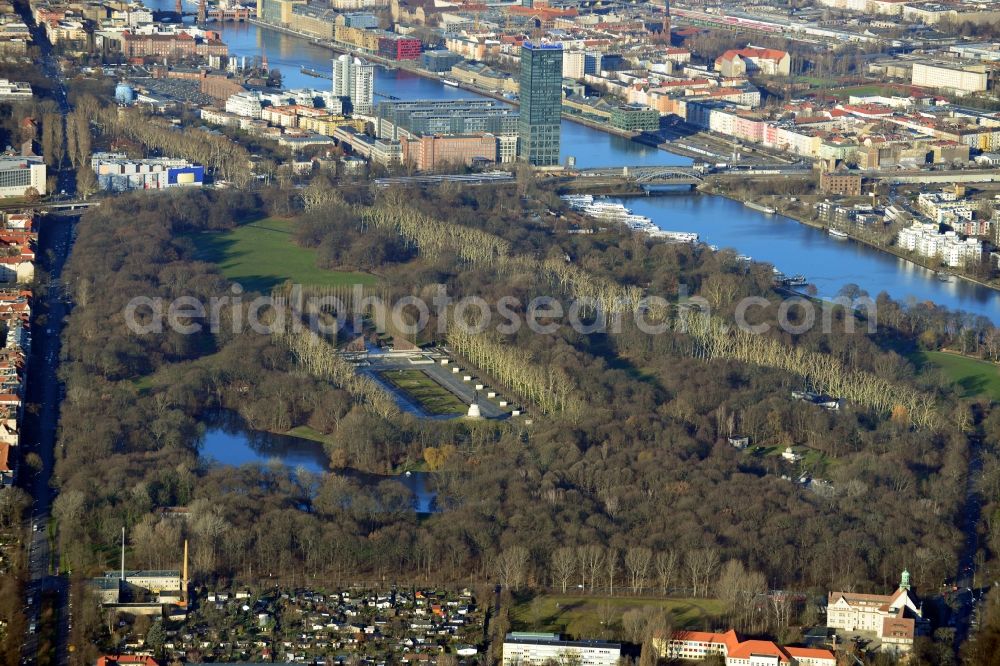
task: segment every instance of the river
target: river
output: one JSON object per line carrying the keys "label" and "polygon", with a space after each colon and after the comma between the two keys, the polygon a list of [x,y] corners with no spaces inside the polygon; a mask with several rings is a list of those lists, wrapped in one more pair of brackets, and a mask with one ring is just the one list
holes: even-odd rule
{"label": "river", "polygon": [[[801,274],[817,286],[820,296],[834,296],[843,286],[854,283],[873,296],[883,291],[901,302],[924,301],[984,316],[1000,324],[1000,292],[957,279],[942,283],[933,272],[912,263],[850,241],[833,240],[823,232],[781,216],[767,216],[725,198],[693,194],[689,195],[629,199],[624,202],[665,229],[697,231],[705,242],[730,248],[759,260],[770,262],[787,274]],[[233,56],[266,55],[270,66],[281,70],[286,88],[327,87],[329,81],[300,73],[300,66],[327,72],[334,53],[298,37],[248,24],[217,24]],[[689,159],[564,120],[562,124],[562,157],[575,156],[580,167],[635,165],[687,165]],[[446,86],[438,81],[400,70],[389,70],[376,68],[376,91],[406,99],[450,99],[474,97],[474,93]],[[146,0],[155,9],[172,9],[172,0]]]}
{"label": "river", "polygon": [[808,226],[782,215],[766,215],[747,208],[740,202],[718,196],[684,195],[616,199],[637,213],[648,216],[664,229],[697,232],[702,241],[724,248],[729,247],[758,261],[770,262],[787,275],[802,275],[815,286],[820,297],[834,297],[845,285],[856,284],[873,298],[883,291],[904,302],[928,301],[985,316],[1000,323],[1000,293],[958,278],[943,283],[934,272],[909,261],[850,240],[834,240],[823,230]]}

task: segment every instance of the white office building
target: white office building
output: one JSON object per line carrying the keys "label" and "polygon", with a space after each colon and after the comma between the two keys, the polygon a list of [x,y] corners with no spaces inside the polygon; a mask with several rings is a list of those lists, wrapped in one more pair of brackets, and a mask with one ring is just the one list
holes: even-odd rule
{"label": "white office building", "polygon": [[260,93],[253,91],[235,93],[226,100],[225,111],[239,116],[257,119],[261,119],[263,105]]}
{"label": "white office building", "polygon": [[30,188],[34,188],[40,196],[46,194],[46,166],[42,158],[32,157],[9,157],[0,159],[0,197],[7,197],[24,196]]}
{"label": "white office building", "polygon": [[959,95],[987,91],[989,76],[985,63],[968,63],[934,62],[928,61],[913,63],[911,82],[913,86],[941,89],[953,91]]}
{"label": "white office building", "polygon": [[0,100],[30,100],[32,97],[32,90],[30,84],[26,82],[15,82],[4,79],[0,79]]}
{"label": "white office building", "polygon": [[503,646],[502,666],[526,666],[550,663],[574,663],[580,666],[617,666],[621,653],[621,644],[599,641],[573,641],[561,640],[559,634],[514,632],[506,635]]}

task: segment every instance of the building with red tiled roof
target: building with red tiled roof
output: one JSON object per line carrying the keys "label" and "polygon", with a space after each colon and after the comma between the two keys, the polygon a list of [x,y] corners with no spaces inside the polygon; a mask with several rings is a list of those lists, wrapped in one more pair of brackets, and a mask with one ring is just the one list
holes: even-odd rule
{"label": "building with red tiled roof", "polygon": [[921,608],[910,594],[910,573],[904,570],[899,587],[892,595],[862,594],[847,592],[832,592],[828,593],[827,624],[829,628],[870,634],[879,638],[883,650],[902,653],[911,650],[915,636],[920,634],[925,625]]}
{"label": "building with red tiled roof", "polygon": [[748,47],[743,49],[732,49],[719,56],[715,62],[715,69],[725,76],[741,76],[749,74],[758,74],[772,76],[788,76],[790,72],[790,58],[789,53],[775,49],[768,49],[753,47]]}
{"label": "building with red tiled roof", "polygon": [[96,666],[159,666],[157,661],[150,656],[136,655],[120,655],[116,656],[102,656],[97,659]]}
{"label": "building with red tiled roof", "polygon": [[0,442],[0,487],[13,483],[13,462],[11,454],[11,446],[4,442]]}
{"label": "building with red tiled roof", "polygon": [[793,647],[785,647],[771,641],[754,639],[741,641],[733,629],[724,633],[689,631],[674,632],[667,641],[662,638],[654,638],[654,643],[661,657],[669,659],[701,660],[711,656],[720,656],[724,658],[726,666],[744,666],[748,664],[777,664],[783,666],[836,666],[836,657],[831,651],[824,649]]}
{"label": "building with red tiled roof", "polygon": [[870,103],[864,104],[851,104],[843,105],[841,108],[851,114],[862,118],[873,119],[882,118],[892,116],[895,112],[893,109],[883,105]]}

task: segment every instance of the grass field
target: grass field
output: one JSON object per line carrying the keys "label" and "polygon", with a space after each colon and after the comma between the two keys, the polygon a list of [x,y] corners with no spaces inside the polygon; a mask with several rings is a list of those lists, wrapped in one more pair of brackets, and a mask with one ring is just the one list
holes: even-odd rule
{"label": "grass field", "polygon": [[296,246],[292,237],[292,221],[268,218],[242,225],[231,231],[223,233],[204,233],[194,237],[199,246],[198,258],[218,264],[225,277],[240,284],[248,291],[267,292],[289,279],[294,283],[311,286],[337,286],[349,284],[373,284],[377,278],[368,274],[327,270],[316,267],[316,250]]}
{"label": "grass field", "polygon": [[463,413],[467,412],[467,405],[448,390],[439,384],[422,370],[409,369],[405,370],[388,370],[381,373],[386,380],[407,394],[427,412],[434,415],[441,415]]}
{"label": "grass field", "polygon": [[961,387],[963,397],[986,396],[993,400],[1000,401],[1000,367],[992,363],[945,352],[921,352],[916,356],[916,361],[921,368],[932,367],[940,368],[953,383]]}
{"label": "grass field", "polygon": [[[722,602],[714,599],[665,599],[661,598],[543,595],[529,599],[521,600],[513,607],[511,621],[514,630],[556,632],[579,638],[583,637],[614,636],[621,624],[622,616],[630,610],[650,607],[666,610],[674,628],[698,628],[706,625],[706,621],[721,615],[724,609]],[[602,622],[610,624],[609,630]]]}
{"label": "grass field", "polygon": [[828,91],[829,94],[840,98],[846,99],[851,96],[895,95],[899,92],[888,87],[875,84],[870,85],[864,85],[832,90]]}
{"label": "grass field", "polygon": [[798,76],[793,78],[795,83],[807,83],[814,86],[821,87],[832,87],[838,83],[838,79],[836,78],[805,76]]}

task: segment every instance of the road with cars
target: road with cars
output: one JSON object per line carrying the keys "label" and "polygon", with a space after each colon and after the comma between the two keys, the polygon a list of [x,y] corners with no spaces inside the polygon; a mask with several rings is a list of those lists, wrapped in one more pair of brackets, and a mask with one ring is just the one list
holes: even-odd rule
{"label": "road with cars", "polygon": [[[20,481],[33,497],[29,551],[30,576],[26,604],[29,627],[22,648],[22,664],[36,664],[40,647],[46,640],[54,644],[57,664],[68,664],[70,615],[67,578],[59,574],[60,561],[53,540],[51,509],[56,492],[51,484],[54,464],[60,393],[60,386],[57,375],[62,324],[69,308],[60,285],[60,277],[72,244],[74,218],[52,213],[39,221],[39,261],[51,278],[50,287],[32,302],[31,339],[24,404],[28,406],[22,418],[21,441],[26,453],[35,452],[41,460],[41,468],[32,474],[22,463]],[[53,96],[64,118],[69,110],[65,82],[45,32],[36,23],[26,0],[17,0],[14,7],[31,31],[33,43],[39,51],[38,67],[53,84]],[[56,636],[39,636],[43,597],[54,599]],[[72,194],[76,188],[72,172],[63,169],[57,175],[57,189],[64,194]]]}

